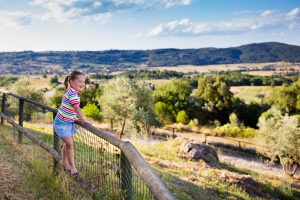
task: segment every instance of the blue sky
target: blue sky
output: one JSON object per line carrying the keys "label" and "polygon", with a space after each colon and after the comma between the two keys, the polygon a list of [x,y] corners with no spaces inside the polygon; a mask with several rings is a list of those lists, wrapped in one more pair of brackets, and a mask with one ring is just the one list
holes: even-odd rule
{"label": "blue sky", "polygon": [[92,0],[0,0],[0,51],[13,51],[32,50],[37,51],[60,50],[96,50],[119,49],[145,49],[168,48],[189,48],[218,47],[223,48],[252,43],[276,41],[300,46],[300,0]]}

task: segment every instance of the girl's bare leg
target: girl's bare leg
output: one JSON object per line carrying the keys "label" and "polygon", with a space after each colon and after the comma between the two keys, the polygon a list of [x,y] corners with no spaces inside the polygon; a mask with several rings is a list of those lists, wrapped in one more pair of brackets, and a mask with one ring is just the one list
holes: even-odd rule
{"label": "girl's bare leg", "polygon": [[71,136],[64,138],[61,139],[64,141],[65,145],[66,157],[68,162],[70,166],[71,174],[73,174],[77,173],[77,168],[76,170],[74,159],[74,155],[73,140]]}
{"label": "girl's bare leg", "polygon": [[62,157],[62,158],[60,162],[61,165],[62,163],[63,167],[64,165],[66,169],[69,170],[71,169],[71,167],[68,161],[66,153],[66,146],[67,145],[63,144],[62,153],[61,151]]}

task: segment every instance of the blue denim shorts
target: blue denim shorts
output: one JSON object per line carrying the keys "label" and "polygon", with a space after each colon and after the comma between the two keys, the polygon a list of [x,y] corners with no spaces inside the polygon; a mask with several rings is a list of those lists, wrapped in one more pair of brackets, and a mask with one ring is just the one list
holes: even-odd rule
{"label": "blue denim shorts", "polygon": [[75,126],[75,123],[73,122],[63,122],[58,119],[57,120],[57,116],[54,120],[53,125],[53,127],[57,135],[61,138],[63,138],[68,137],[74,135],[77,130]]}

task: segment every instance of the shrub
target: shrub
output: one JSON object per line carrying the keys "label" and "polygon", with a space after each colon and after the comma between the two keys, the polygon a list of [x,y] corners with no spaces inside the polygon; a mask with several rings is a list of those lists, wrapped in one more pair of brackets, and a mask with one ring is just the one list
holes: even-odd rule
{"label": "shrub", "polygon": [[256,132],[255,129],[247,127],[248,128],[242,127],[233,126],[230,124],[224,124],[226,125],[216,127],[212,132],[214,135],[221,136],[238,137],[254,137]]}
{"label": "shrub", "polygon": [[198,128],[199,124],[199,123],[198,119],[193,119],[192,121],[191,119],[188,125],[190,128]]}
{"label": "shrub", "polygon": [[177,123],[182,122],[180,123],[186,124],[190,121],[189,120],[188,116],[185,111],[182,111],[178,112],[178,113],[176,117],[176,119]]}
{"label": "shrub", "polygon": [[100,121],[101,119],[100,109],[94,104],[92,104],[88,103],[83,109],[83,112],[85,116],[91,119],[97,120]]}

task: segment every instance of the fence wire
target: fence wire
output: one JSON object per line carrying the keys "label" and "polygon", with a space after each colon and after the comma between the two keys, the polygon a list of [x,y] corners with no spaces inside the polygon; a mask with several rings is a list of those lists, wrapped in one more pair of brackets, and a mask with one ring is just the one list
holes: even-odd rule
{"label": "fence wire", "polygon": [[[42,148],[30,139],[25,136],[22,140],[22,145],[18,145],[18,130],[6,122],[0,126],[0,133],[7,143],[8,142],[14,145],[18,150],[22,152],[21,155],[22,160],[20,160],[22,170],[27,169],[25,173],[26,184],[29,187],[36,184],[40,182],[43,183],[44,179],[42,178],[53,174],[53,160],[51,155],[46,153]],[[60,183],[60,190],[68,194],[69,199],[80,200],[91,200],[93,199],[92,195],[88,193],[73,179],[66,174],[64,170],[60,170],[58,174],[55,176],[56,180]],[[36,199],[39,199],[47,197],[43,191],[36,192],[32,191],[33,194]],[[42,176],[41,178],[37,178],[36,176]],[[35,177],[28,178],[31,175]],[[32,182],[37,181],[37,183]],[[51,196],[48,198],[53,198]]]}
{"label": "fence wire", "polygon": [[[155,199],[154,195],[151,192],[138,173],[118,147],[80,126],[76,125],[77,131],[75,135],[73,135],[74,145],[75,164],[81,176],[90,182],[98,191],[93,198],[100,199],[133,199],[142,200]],[[60,153],[62,142],[54,133],[53,126],[53,119],[55,116],[53,112],[34,104],[10,95],[6,95],[5,108],[3,113],[18,123],[41,139],[51,147],[55,149]],[[21,137],[21,142],[28,146],[37,146],[28,139]],[[20,140],[18,131],[14,131],[13,135],[13,141]],[[44,161],[50,163],[49,168],[54,167],[50,157]],[[35,155],[34,157],[41,157],[41,155]],[[70,186],[70,192],[72,190]]]}

